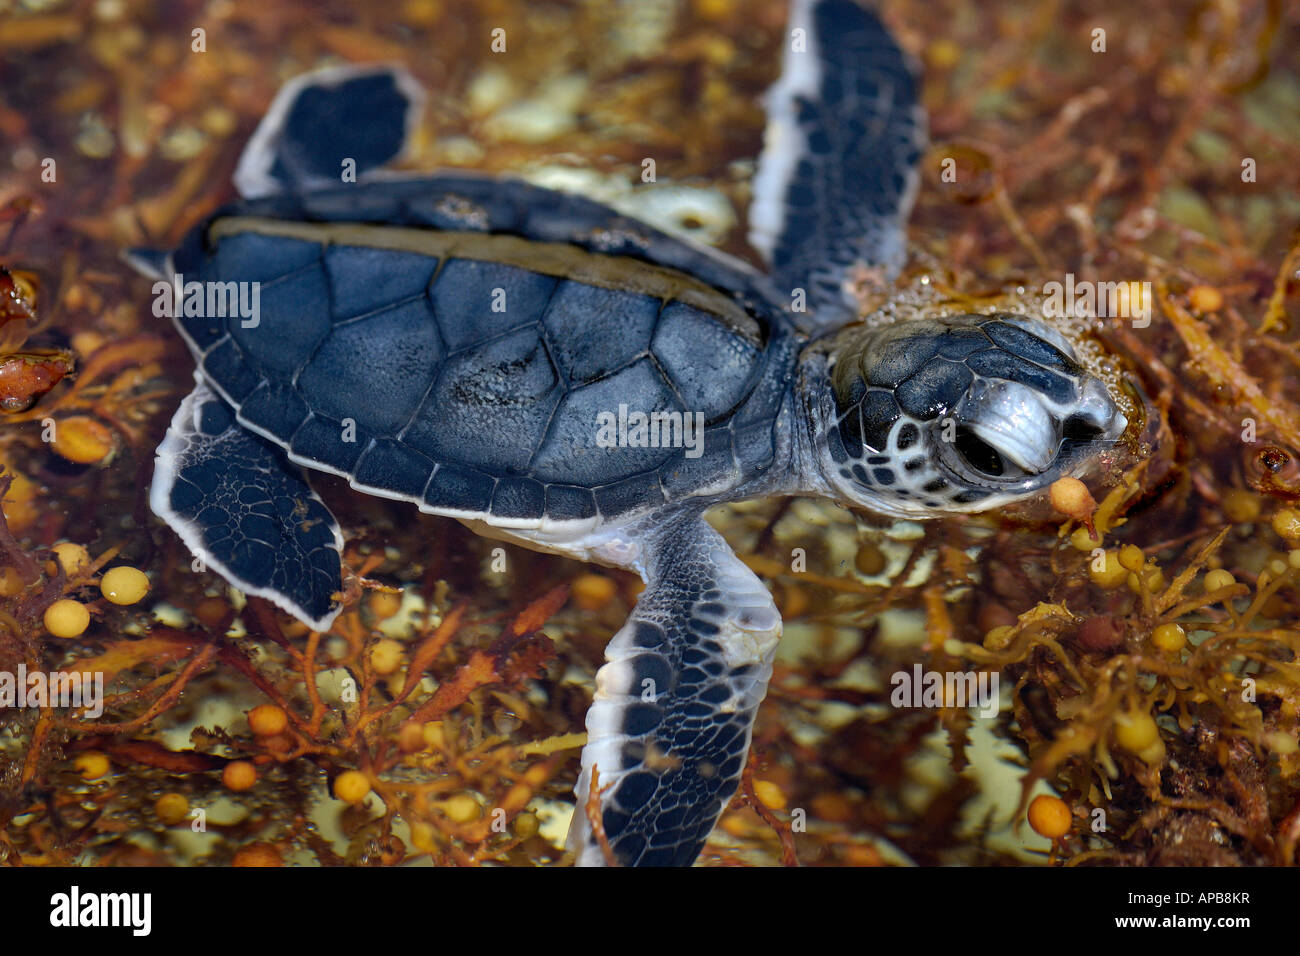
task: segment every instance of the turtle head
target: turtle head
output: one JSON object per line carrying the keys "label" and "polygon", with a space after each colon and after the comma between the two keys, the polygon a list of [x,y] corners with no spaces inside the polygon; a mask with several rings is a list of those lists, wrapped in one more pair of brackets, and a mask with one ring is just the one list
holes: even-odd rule
{"label": "turtle head", "polygon": [[869,509],[901,517],[934,517],[943,513],[986,511],[1032,495],[1060,477],[1084,472],[1098,453],[1113,446],[1128,424],[1102,382],[1083,368],[1067,339],[1045,323],[1022,316],[1002,313],[905,321],[874,329],[848,328],[828,343],[829,396],[819,400],[825,413],[816,427],[822,472],[841,495]]}

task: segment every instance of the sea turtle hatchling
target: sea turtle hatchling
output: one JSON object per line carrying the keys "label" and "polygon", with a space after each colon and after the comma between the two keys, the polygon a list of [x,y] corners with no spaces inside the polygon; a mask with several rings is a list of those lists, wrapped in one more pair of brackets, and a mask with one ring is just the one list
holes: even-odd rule
{"label": "sea turtle hatchling", "polygon": [[[301,76],[281,91],[244,152],[234,177],[243,199],[216,213],[169,253],[135,250],[131,262],[179,291],[174,320],[197,361],[196,388],[182,403],[158,452],[150,505],[200,558],[243,592],[263,596],[319,631],[339,613],[342,532],[301,469],[337,473],[362,492],[405,501],[522,545],[639,573],[647,585],[599,669],[576,793],[581,808],[598,767],[601,823],[616,861],[633,865],[691,864],[738,784],[783,623],[768,591],[703,517],[713,504],[774,495],[816,495],[890,516],[924,518],[989,509],[1035,494],[1059,476],[1081,473],[1127,426],[1102,382],[1087,373],[1062,335],[1033,318],[1000,313],[902,321],[872,329],[856,320],[849,273],[866,266],[892,278],[902,263],[925,126],[913,70],[875,14],[848,0],[794,0],[782,75],[766,99],[769,122],[750,209],[750,238],[770,272],[645,226],[593,201],[515,181],[461,174],[399,176],[378,169],[401,152],[422,100],[414,80],[397,67],[345,67]],[[581,811],[569,834],[580,864],[607,862]],[[233,306],[246,286],[257,310]]]}

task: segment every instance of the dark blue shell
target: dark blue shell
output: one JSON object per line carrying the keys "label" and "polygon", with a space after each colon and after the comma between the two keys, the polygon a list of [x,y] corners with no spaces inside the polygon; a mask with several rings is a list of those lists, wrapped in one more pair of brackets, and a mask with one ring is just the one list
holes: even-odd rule
{"label": "dark blue shell", "polygon": [[[432,509],[523,521],[608,517],[674,500],[707,486],[744,481],[774,459],[773,430],[781,397],[789,387],[797,336],[747,273],[622,217],[593,203],[520,184],[468,180],[481,191],[467,200],[454,181],[440,192],[427,182],[382,183],[239,204],[198,229],[175,254],[174,267],[188,282],[260,282],[260,318],[255,328],[243,328],[239,316],[177,318],[208,380],[237,407],[241,421],[287,448],[300,463],[347,475],[366,490],[418,500]],[[657,296],[527,267],[528,257],[508,263],[382,247],[384,229],[414,226],[431,235],[445,231],[511,233],[530,239],[561,240],[591,251],[639,252],[649,270],[670,262],[697,267],[734,307],[715,313],[690,296]],[[619,413],[620,404],[632,411],[704,414],[703,456],[689,459],[682,448],[600,447],[596,416]],[[236,217],[260,216],[300,223],[354,221],[374,224],[345,243],[276,235]]]}

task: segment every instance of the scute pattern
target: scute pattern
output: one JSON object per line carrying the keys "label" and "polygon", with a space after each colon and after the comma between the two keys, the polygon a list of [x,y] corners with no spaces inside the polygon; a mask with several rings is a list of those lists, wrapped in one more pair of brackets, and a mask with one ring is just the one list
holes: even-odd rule
{"label": "scute pattern", "polygon": [[437,258],[402,251],[351,245],[336,245],[325,252],[325,264],[329,279],[333,314],[338,322],[371,312],[392,307],[393,303],[424,294],[439,264]]}
{"label": "scute pattern", "polygon": [[372,436],[362,430],[350,428],[343,422],[326,418],[314,413],[293,435],[289,443],[289,450],[300,459],[314,463],[319,467],[341,474],[351,474],[362,451],[368,446]]}
{"label": "scute pattern", "polygon": [[555,290],[557,279],[504,264],[452,258],[446,265],[428,292],[429,303],[451,353],[536,322],[541,316]]}
{"label": "scute pattern", "polygon": [[[881,451],[900,412],[918,422],[930,422],[952,410],[971,385],[975,375],[1021,382],[1037,389],[1059,403],[1069,402],[1080,368],[1046,342],[992,315],[972,327],[959,327],[944,319],[913,321],[883,328],[859,345],[856,360],[848,357],[850,375],[839,374],[835,392],[839,438],[847,457],[860,457],[862,446]],[[914,428],[901,434],[900,448],[909,447],[917,438]]]}
{"label": "scute pattern", "polygon": [[428,319],[427,307],[420,298],[335,326],[297,376],[297,389],[316,411],[337,419],[353,418],[360,427],[376,434],[395,434],[407,423],[430,388],[444,352],[436,327]]}
{"label": "scute pattern", "polygon": [[400,441],[388,438],[381,438],[374,441],[367,447],[354,467],[354,479],[358,486],[381,489],[399,494],[409,498],[416,498],[423,492],[435,469],[435,463]]}
{"label": "scute pattern", "polygon": [[972,371],[989,378],[997,378],[1020,382],[1041,391],[1057,403],[1064,404],[1071,400],[1073,388],[1071,380],[1004,350],[998,349],[972,354],[965,363]]}
{"label": "scute pattern", "polygon": [[306,403],[294,388],[284,383],[272,383],[264,381],[243,403],[241,410],[245,422],[262,433],[279,434],[293,434],[307,419],[310,413]]}
{"label": "scute pattern", "polygon": [[[221,233],[208,247],[190,242],[178,252],[179,265],[207,281],[261,282],[260,316],[245,329],[238,315],[186,324],[206,377],[239,409],[242,420],[288,448],[297,462],[344,474],[374,492],[414,500],[430,510],[474,513],[527,522],[612,517],[741,479],[772,460],[775,402],[786,383],[774,361],[754,338],[695,305],[535,272],[517,266],[450,255],[444,258],[365,245],[351,238],[338,245],[246,231]],[[633,414],[668,413],[678,446],[657,448],[650,431],[644,448],[623,429],[612,448],[597,438],[602,414],[626,421]],[[681,415],[704,414],[703,455],[687,458],[681,443]],[[760,399],[745,405],[767,369],[774,369]]]}
{"label": "scute pattern", "polygon": [[759,351],[755,345],[729,331],[707,313],[681,302],[672,302],[663,309],[652,345],[656,359],[676,384],[683,403],[688,410],[703,412],[707,423],[720,419],[734,410],[729,403],[746,393],[745,386],[757,367]]}
{"label": "scute pattern", "polygon": [[996,345],[1003,349],[1014,353],[1041,366],[1067,374],[1074,374],[1074,370],[1064,356],[1050,344],[1015,325],[1002,321],[990,321],[982,324],[982,329]]}
{"label": "scute pattern", "polygon": [[438,461],[458,461],[472,449],[471,463],[497,474],[525,473],[534,450],[545,435],[561,393],[559,378],[542,342],[535,323],[490,340],[477,349],[462,350],[450,358],[439,371],[436,382],[403,436],[408,443]]}
{"label": "scute pattern", "polygon": [[[306,363],[331,329],[331,316],[328,306],[328,279],[319,260],[288,275],[261,285],[259,313],[256,324],[248,327],[240,319],[228,320],[231,337],[266,378],[279,379],[291,376]],[[275,336],[275,348],[267,348],[269,333]],[[263,329],[263,320],[273,322],[270,328]],[[316,308],[317,304],[325,304],[325,309]]]}
{"label": "scute pattern", "polygon": [[894,394],[901,409],[915,420],[927,421],[954,407],[972,383],[974,377],[968,365],[935,358],[894,390]]}
{"label": "scute pattern", "polygon": [[610,290],[574,282],[562,282],[552,297],[542,321],[558,367],[567,382],[574,386],[589,384],[620,369],[630,358],[644,353],[649,346],[660,311],[660,302],[652,297]]}
{"label": "scute pattern", "polygon": [[267,236],[251,232],[245,232],[222,240],[216,248],[212,265],[213,276],[226,280],[269,282],[316,263],[321,257],[322,250],[319,243],[301,240]]}
{"label": "scute pattern", "polygon": [[636,403],[637,409],[646,413],[684,411],[672,389],[649,359],[643,358],[604,379],[571,391],[565,396],[544,442],[533,459],[532,472],[543,481],[572,481],[574,475],[590,476],[594,485],[603,485],[628,475],[656,468],[670,456],[680,456],[680,450],[656,448],[606,448],[598,446],[596,425],[599,415],[609,413],[617,415],[620,404]]}

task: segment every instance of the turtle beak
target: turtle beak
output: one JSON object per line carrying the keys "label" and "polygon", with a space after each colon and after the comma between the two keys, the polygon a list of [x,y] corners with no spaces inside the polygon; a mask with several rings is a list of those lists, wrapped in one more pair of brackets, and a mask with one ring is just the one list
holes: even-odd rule
{"label": "turtle beak", "polygon": [[1081,390],[1077,408],[1065,424],[1065,438],[1074,438],[1070,430],[1082,428],[1085,433],[1090,431],[1094,440],[1115,441],[1126,429],[1129,422],[1100,381],[1090,377],[1085,382]]}
{"label": "turtle beak", "polygon": [[1034,388],[1014,381],[977,379],[953,414],[958,427],[955,445],[940,448],[940,457],[961,474],[963,464],[978,472],[978,483],[1036,483],[1059,472],[1069,470],[1105,444],[1112,444],[1127,428],[1127,420],[1099,380],[1086,378],[1067,418],[1062,422],[1059,412]]}

